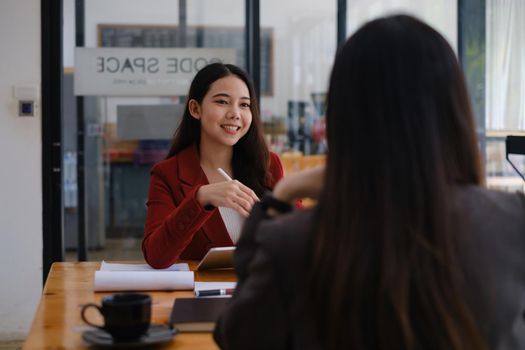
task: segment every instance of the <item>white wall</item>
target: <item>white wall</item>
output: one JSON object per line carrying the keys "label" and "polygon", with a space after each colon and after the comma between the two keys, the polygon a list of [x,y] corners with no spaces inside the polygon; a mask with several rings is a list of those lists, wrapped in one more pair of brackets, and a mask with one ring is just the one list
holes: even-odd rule
{"label": "white wall", "polygon": [[0,5],[0,41],[1,53],[0,76],[0,259],[0,340],[22,339],[30,327],[42,290],[42,190],[41,175],[41,122],[40,113],[35,117],[17,117],[16,112],[17,104],[13,95],[13,86],[30,84],[40,86],[41,73],[40,26],[40,0],[1,0]]}

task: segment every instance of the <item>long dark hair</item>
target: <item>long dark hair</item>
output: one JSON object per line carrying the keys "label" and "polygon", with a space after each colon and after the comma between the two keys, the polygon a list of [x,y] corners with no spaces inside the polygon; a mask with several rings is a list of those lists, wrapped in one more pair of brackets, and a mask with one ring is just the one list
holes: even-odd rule
{"label": "long dark hair", "polygon": [[324,189],[319,202],[319,223],[312,239],[312,268],[309,282],[310,298],[323,349],[482,349],[486,346],[463,294],[463,272],[459,259],[458,244],[467,227],[462,218],[453,216],[454,188],[458,185],[481,184],[482,175],[471,107],[462,72],[453,51],[445,39],[431,27],[410,16],[399,15],[375,20],[364,25],[339,49],[331,75],[327,104],[327,124],[328,154]]}
{"label": "long dark hair", "polygon": [[235,178],[253,190],[256,194],[260,195],[268,189],[273,180],[268,172],[269,160],[269,150],[262,133],[258,104],[253,83],[250,77],[241,69],[234,65],[219,63],[212,63],[198,71],[191,84],[187,98],[184,113],[180,124],[175,133],[167,158],[170,158],[191,145],[199,147],[201,130],[200,121],[192,117],[189,111],[189,101],[193,99],[200,104],[208,91],[212,83],[226,76],[234,75],[245,83],[250,93],[252,121],[248,132],[234,145],[233,150],[232,166]]}

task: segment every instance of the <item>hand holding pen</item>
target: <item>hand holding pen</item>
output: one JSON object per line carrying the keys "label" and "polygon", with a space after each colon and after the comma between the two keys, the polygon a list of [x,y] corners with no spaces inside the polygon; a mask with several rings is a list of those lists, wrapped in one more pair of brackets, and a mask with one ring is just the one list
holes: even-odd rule
{"label": "hand holding pen", "polygon": [[217,168],[218,173],[227,181],[233,181],[233,179],[221,168]]}
{"label": "hand holding pen", "polygon": [[220,168],[216,170],[226,181],[201,186],[197,194],[197,199],[203,206],[210,205],[217,207],[228,207],[233,209],[242,215],[246,217],[248,216],[254,203],[259,200],[255,193],[251,189],[240,182],[231,178],[223,169]]}

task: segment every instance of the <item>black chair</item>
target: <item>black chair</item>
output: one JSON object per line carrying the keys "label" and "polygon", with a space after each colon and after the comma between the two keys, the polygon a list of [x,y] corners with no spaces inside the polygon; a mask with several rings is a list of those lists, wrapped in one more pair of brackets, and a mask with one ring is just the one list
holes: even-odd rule
{"label": "black chair", "polygon": [[525,182],[525,177],[512,162],[509,158],[509,155],[512,154],[525,155],[525,136],[506,136],[506,159]]}

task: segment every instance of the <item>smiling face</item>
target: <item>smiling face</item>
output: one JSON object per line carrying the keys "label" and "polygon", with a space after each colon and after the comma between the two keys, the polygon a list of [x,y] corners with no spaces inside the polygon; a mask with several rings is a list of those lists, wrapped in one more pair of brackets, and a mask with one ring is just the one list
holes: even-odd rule
{"label": "smiling face", "polygon": [[234,146],[248,131],[252,121],[252,115],[250,107],[251,103],[250,94],[248,88],[244,82],[233,74],[214,81],[200,104],[195,100],[189,100],[189,110],[192,117],[200,120],[201,130],[201,145],[204,143],[215,146]]}

